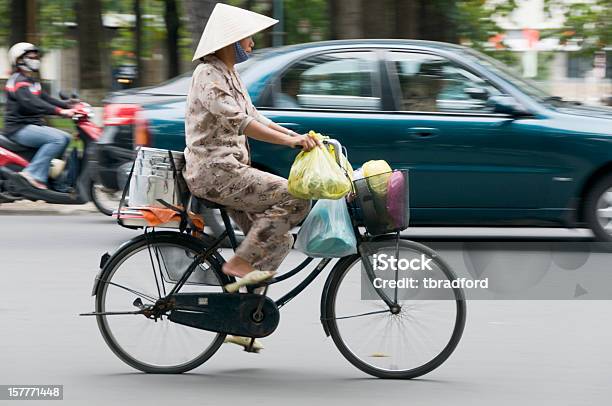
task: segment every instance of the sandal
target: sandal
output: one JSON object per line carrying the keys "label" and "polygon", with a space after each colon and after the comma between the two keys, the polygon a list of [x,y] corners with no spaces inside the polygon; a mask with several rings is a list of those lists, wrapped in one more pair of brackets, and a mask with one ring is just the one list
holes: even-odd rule
{"label": "sandal", "polygon": [[[275,272],[267,271],[262,271],[256,270],[251,272],[250,272],[242,277],[237,281],[224,286],[225,290],[229,293],[233,293],[238,291],[242,286],[252,285],[256,285],[266,281],[274,277]],[[230,276],[235,276],[234,274]]]}
{"label": "sandal", "polygon": [[38,189],[44,190],[48,189],[47,185],[37,180],[28,173],[23,171],[17,173],[24,178],[30,185]]}
{"label": "sandal", "polygon": [[252,338],[231,335],[227,335],[223,343],[230,343],[238,345],[243,347],[244,351],[250,352],[257,353],[264,348],[263,344],[259,340],[255,339],[251,348],[249,351],[249,347],[251,343]]}

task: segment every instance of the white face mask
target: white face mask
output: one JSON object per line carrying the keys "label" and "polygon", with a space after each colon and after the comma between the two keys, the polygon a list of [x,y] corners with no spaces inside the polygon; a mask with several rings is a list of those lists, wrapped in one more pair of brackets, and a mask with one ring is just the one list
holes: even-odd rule
{"label": "white face mask", "polygon": [[27,58],[23,58],[23,62],[22,67],[26,69],[27,70],[34,72],[38,72],[40,68],[41,62],[40,60]]}

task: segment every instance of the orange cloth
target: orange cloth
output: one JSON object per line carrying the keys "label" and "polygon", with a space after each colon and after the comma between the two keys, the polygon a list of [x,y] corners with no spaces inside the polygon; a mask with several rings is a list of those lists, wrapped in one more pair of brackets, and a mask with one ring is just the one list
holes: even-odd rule
{"label": "orange cloth", "polygon": [[[163,208],[149,207],[145,209],[141,209],[144,218],[150,226],[157,226],[164,223],[171,221],[180,221],[180,217],[173,209]],[[204,226],[204,222],[201,216],[195,214],[190,212],[189,216],[196,227],[200,230],[202,230]]]}

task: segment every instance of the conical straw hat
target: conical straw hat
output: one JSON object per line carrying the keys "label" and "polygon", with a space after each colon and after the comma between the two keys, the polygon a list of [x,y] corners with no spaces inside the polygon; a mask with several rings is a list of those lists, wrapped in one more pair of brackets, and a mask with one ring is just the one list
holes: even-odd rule
{"label": "conical straw hat", "polygon": [[194,61],[204,56],[212,53],[224,47],[248,37],[277,23],[278,20],[253,12],[221,3],[217,3],[207,23],[199,43],[192,60]]}

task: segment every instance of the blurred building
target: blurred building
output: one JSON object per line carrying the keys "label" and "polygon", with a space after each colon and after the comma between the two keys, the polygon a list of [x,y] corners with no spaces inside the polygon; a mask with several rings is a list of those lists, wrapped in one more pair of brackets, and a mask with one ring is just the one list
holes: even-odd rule
{"label": "blurred building", "polygon": [[565,18],[559,9],[551,8],[550,15],[545,12],[544,0],[519,1],[519,7],[506,18],[500,18],[497,22],[506,32],[493,40],[502,41],[513,51],[521,54],[519,68],[523,75],[536,81],[554,95],[591,104],[601,104],[603,98],[612,96],[612,47],[600,53],[590,55],[579,52],[582,48],[575,42],[561,44],[558,37],[550,34],[564,28]]}

